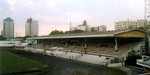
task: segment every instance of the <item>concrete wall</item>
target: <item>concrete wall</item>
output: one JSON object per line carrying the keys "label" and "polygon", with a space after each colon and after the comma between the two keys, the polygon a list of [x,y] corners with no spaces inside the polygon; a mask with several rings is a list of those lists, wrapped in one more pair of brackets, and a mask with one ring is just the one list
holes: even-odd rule
{"label": "concrete wall", "polygon": [[20,43],[20,41],[0,41],[0,47],[10,46],[14,46],[16,44]]}
{"label": "concrete wall", "polygon": [[37,45],[37,40],[32,40],[28,39],[30,40],[27,39],[27,43],[30,43],[28,44],[32,43],[33,45]]}

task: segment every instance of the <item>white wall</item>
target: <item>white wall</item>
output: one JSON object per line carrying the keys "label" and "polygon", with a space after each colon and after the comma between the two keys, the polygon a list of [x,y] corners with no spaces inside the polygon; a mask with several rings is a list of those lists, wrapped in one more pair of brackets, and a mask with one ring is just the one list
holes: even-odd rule
{"label": "white wall", "polygon": [[12,46],[16,44],[20,43],[20,41],[0,41],[0,47],[7,46]]}
{"label": "white wall", "polygon": [[37,45],[37,40],[32,39],[34,40],[27,39],[27,43],[32,43],[33,45]]}
{"label": "white wall", "polygon": [[89,25],[85,26],[87,25],[79,25],[75,28],[72,29],[76,29],[86,31],[86,27],[89,32],[90,30],[90,29]]}

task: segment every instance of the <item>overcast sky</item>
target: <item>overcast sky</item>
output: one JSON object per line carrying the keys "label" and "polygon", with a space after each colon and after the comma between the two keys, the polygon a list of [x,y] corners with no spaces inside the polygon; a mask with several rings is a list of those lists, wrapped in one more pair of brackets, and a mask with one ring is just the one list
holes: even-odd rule
{"label": "overcast sky", "polygon": [[39,25],[39,35],[46,35],[50,33],[51,31],[56,29],[59,30],[67,31],[69,28],[69,23],[71,18],[72,26],[76,26],[80,24],[82,24],[83,20],[87,20],[88,25],[93,26],[106,25],[108,30],[114,30],[114,22],[120,21],[123,20],[128,20],[126,19],[132,20],[143,19],[144,17],[144,0],[0,0],[0,32],[2,29],[3,25],[3,21],[6,17],[10,17],[14,20],[15,28],[15,36],[17,33],[17,36],[24,36],[25,32],[25,23],[28,17],[29,18],[33,18],[33,19],[38,21]]}

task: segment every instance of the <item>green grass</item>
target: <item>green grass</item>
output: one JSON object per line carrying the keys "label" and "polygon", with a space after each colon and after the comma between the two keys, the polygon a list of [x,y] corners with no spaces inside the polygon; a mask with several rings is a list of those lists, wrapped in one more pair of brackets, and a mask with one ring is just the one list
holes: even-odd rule
{"label": "green grass", "polygon": [[28,59],[17,55],[11,53],[6,51],[0,50],[0,74],[8,73],[11,72],[15,72],[28,71],[32,68],[37,68],[41,70],[43,70],[45,68],[44,65],[44,64],[31,60]]}

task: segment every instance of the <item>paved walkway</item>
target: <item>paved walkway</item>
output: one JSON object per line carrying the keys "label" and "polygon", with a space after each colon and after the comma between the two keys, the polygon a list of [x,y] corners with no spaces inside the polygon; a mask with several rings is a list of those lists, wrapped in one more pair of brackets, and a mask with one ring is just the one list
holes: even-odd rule
{"label": "paved walkway", "polygon": [[[111,58],[110,58],[103,56],[92,55],[86,54],[76,53],[72,52],[62,51],[54,50],[56,51],[46,51],[46,55],[54,56],[63,58],[75,60],[89,63],[101,65],[105,65],[110,62]],[[34,53],[38,53],[39,52],[40,54],[41,52],[42,54],[41,49],[37,49],[37,50],[36,52],[36,49],[30,48],[26,48],[23,50],[28,51],[30,51]]]}
{"label": "paved walkway", "polygon": [[77,60],[90,63],[102,65],[105,65],[106,61],[107,63],[106,57],[102,56],[101,57],[94,55],[86,55],[88,54],[84,55],[81,57],[77,59]]}

